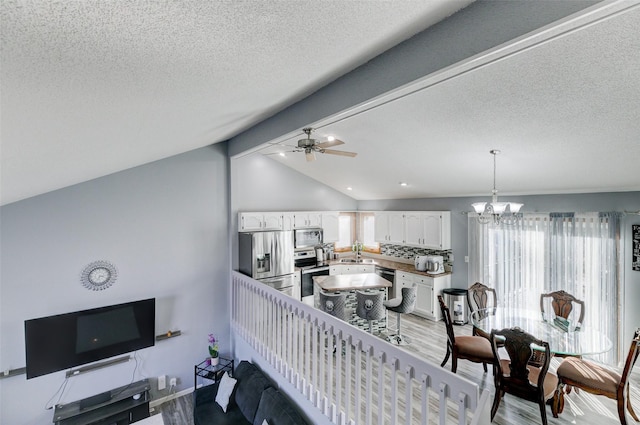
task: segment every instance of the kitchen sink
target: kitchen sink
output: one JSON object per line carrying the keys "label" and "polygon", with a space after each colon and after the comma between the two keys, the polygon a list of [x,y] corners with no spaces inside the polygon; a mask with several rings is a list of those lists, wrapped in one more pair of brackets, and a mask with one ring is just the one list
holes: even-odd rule
{"label": "kitchen sink", "polygon": [[360,259],[346,258],[342,258],[341,260],[340,258],[340,263],[356,263],[373,264],[375,260],[371,259]]}

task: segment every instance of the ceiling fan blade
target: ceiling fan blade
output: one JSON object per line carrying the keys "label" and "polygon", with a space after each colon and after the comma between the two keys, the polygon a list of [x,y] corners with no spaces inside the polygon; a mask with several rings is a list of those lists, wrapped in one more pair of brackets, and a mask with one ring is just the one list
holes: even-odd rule
{"label": "ceiling fan blade", "polygon": [[307,162],[310,162],[315,160],[316,159],[315,152],[311,151],[305,154]]}
{"label": "ceiling fan blade", "polygon": [[344,144],[344,142],[338,139],[335,139],[331,141],[320,142],[322,143],[316,143],[315,146],[322,148],[324,148],[336,146]]}
{"label": "ceiling fan blade", "polygon": [[358,154],[354,152],[342,151],[328,149],[324,149],[320,152],[328,154],[344,156],[350,157],[354,157]]}

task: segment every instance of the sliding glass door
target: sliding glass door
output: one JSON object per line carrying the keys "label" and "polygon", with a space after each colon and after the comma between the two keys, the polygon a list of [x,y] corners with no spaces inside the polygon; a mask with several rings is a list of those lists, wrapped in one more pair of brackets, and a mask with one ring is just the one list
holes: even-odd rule
{"label": "sliding glass door", "polygon": [[500,305],[538,311],[540,294],[559,290],[563,290],[586,302],[584,325],[595,328],[606,334],[613,342],[613,349],[596,359],[611,364],[618,364],[619,304],[620,283],[619,268],[619,216],[615,213],[554,213],[550,214],[523,214],[515,224],[480,224],[473,215],[469,215],[469,265],[470,283],[481,282],[497,290]]}

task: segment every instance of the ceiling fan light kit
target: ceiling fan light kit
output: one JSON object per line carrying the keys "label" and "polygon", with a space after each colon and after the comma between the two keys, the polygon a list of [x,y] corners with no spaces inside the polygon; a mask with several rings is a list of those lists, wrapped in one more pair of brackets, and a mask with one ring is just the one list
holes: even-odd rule
{"label": "ceiling fan light kit", "polygon": [[496,188],[496,157],[501,151],[494,149],[489,152],[493,155],[493,183],[492,198],[491,202],[477,202],[472,204],[474,211],[478,214],[477,219],[479,223],[486,224],[492,222],[495,224],[515,224],[518,220],[518,213],[523,205],[522,203],[510,202],[498,202],[498,191]]}
{"label": "ceiling fan light kit", "polygon": [[304,151],[306,159],[309,162],[316,160],[316,156],[315,153],[328,154],[342,156],[355,157],[358,153],[344,151],[340,151],[332,149],[327,149],[327,148],[344,144],[344,142],[332,136],[328,137],[327,141],[321,142],[311,138],[312,128],[308,127],[303,129],[303,131],[307,136],[307,138],[298,140],[297,145],[297,149],[293,150],[293,152],[300,152]]}

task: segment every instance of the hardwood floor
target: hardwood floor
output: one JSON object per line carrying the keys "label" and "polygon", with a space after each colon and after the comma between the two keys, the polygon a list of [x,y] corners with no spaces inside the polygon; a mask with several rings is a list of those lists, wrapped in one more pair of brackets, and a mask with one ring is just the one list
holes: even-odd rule
{"label": "hardwood floor", "polygon": [[[594,396],[582,391],[578,393],[572,391],[565,399],[565,409],[559,418],[553,418],[549,406],[547,410],[548,425],[567,425],[571,424],[588,425],[620,425],[615,401],[602,396]],[[434,322],[412,315],[402,315],[402,332],[413,339],[413,344],[402,348],[415,355],[426,359],[440,365],[446,352],[446,335],[444,322]],[[537,424],[541,423],[540,414],[537,404],[524,401],[507,394],[503,398],[493,423],[497,425],[512,425]],[[162,414],[165,425],[192,425],[192,395],[188,394],[160,405],[156,409]],[[481,389],[489,389],[493,401],[494,387],[491,371],[484,373],[482,365],[462,360],[458,362],[458,374],[478,384]],[[636,411],[640,413],[640,371],[636,370],[631,376],[632,394],[632,403]],[[471,335],[471,325],[454,327],[456,335]],[[390,327],[395,327],[395,314],[389,316]],[[553,372],[560,362],[553,358],[551,369]],[[445,366],[449,371],[451,367],[451,358]],[[628,423],[636,423],[628,414]]]}

